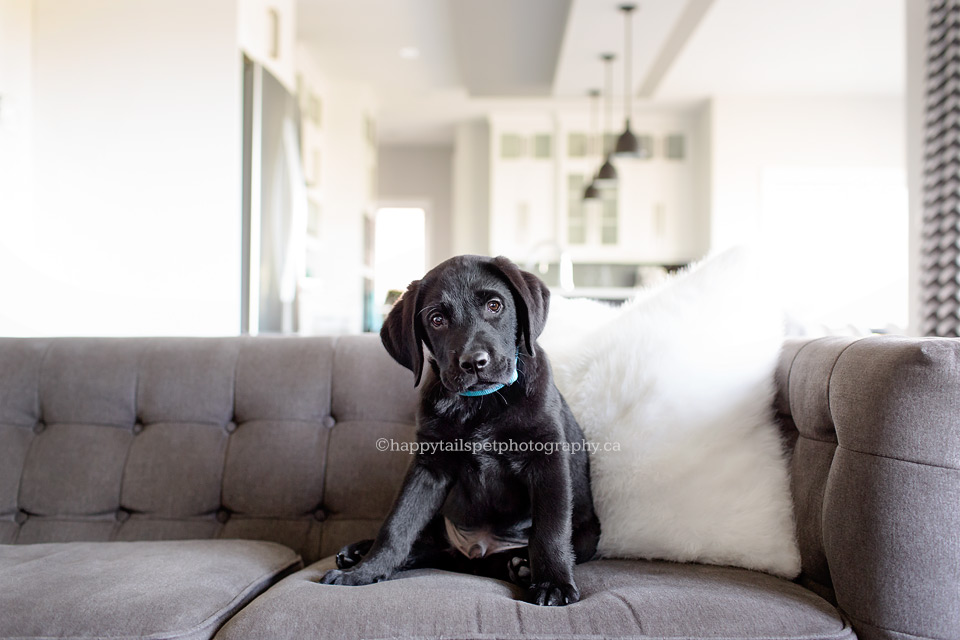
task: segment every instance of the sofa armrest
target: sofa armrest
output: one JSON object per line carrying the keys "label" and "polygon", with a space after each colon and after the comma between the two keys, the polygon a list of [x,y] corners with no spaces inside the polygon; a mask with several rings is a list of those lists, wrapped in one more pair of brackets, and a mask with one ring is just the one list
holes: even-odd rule
{"label": "sofa armrest", "polygon": [[874,337],[859,340],[836,338],[786,343],[778,376],[778,410],[798,432],[792,461],[793,485],[805,580],[834,592],[837,604],[852,622],[860,638],[960,638],[960,340]]}

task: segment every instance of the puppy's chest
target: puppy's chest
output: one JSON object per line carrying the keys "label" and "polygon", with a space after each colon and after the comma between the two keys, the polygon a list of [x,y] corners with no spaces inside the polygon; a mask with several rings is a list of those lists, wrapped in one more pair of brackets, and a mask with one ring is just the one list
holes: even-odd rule
{"label": "puppy's chest", "polygon": [[448,509],[456,512],[460,520],[489,520],[504,517],[508,520],[519,515],[525,515],[529,508],[528,490],[522,474],[524,470],[521,460],[508,453],[482,452],[462,453],[454,462],[456,479],[448,503]]}
{"label": "puppy's chest", "polygon": [[497,491],[504,485],[518,480],[523,471],[523,463],[519,456],[508,450],[509,444],[498,441],[489,441],[484,443],[492,448],[480,452],[468,454],[469,458],[462,468],[463,479],[476,484],[482,489]]}
{"label": "puppy's chest", "polygon": [[523,468],[530,455],[527,428],[502,415],[493,420],[476,419],[456,422],[435,415],[419,421],[420,431],[417,437],[435,444],[435,449],[443,454],[443,462],[454,475],[469,475],[477,482],[486,484],[505,474],[514,475],[523,473]]}
{"label": "puppy's chest", "polygon": [[458,425],[462,428],[473,429],[482,424],[497,421],[503,414],[509,410],[500,396],[496,396],[490,399],[485,398],[477,399],[445,395],[440,398],[428,402],[425,413],[435,420]]}

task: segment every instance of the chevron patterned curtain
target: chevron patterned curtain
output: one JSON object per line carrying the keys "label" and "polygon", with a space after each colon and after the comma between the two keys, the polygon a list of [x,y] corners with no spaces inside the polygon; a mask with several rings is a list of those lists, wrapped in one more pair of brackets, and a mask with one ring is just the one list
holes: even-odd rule
{"label": "chevron patterned curtain", "polygon": [[929,22],[927,52],[927,73],[922,262],[923,332],[928,336],[960,337],[960,0],[931,0],[929,7]]}

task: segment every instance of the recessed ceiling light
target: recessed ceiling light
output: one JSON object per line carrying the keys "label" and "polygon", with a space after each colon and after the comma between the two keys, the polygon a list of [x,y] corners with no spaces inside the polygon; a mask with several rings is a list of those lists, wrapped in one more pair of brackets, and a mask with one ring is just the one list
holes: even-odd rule
{"label": "recessed ceiling light", "polygon": [[414,60],[420,58],[420,51],[417,47],[411,46],[406,46],[399,49],[399,54],[402,59],[409,60]]}

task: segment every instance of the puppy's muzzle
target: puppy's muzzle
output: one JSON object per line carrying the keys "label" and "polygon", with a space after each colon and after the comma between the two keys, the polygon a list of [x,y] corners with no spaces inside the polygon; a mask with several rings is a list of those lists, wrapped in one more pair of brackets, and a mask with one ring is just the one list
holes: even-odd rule
{"label": "puppy's muzzle", "polygon": [[455,393],[498,385],[510,384],[514,379],[515,360],[491,354],[485,350],[479,349],[466,352],[458,356],[453,354],[453,360],[441,373],[441,381],[448,390]]}

